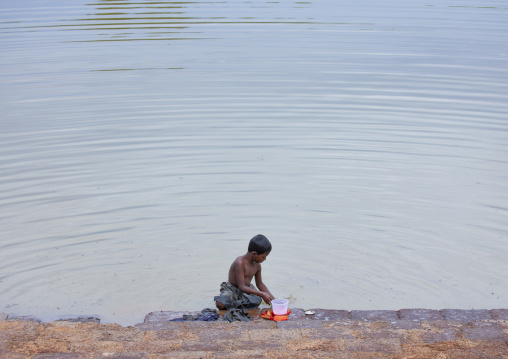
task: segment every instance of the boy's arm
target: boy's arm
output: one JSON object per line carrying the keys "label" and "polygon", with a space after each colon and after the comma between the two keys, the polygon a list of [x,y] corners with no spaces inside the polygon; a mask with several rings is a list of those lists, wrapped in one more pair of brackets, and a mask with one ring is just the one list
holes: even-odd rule
{"label": "boy's arm", "polygon": [[261,265],[258,271],[257,271],[255,275],[256,285],[259,290],[267,294],[268,300],[268,302],[263,296],[263,298],[267,304],[270,304],[271,300],[275,299],[275,298],[271,293],[263,282],[262,280],[261,271]]}
{"label": "boy's arm", "polygon": [[[236,260],[234,264],[235,268],[235,274],[236,278],[237,286],[241,291],[246,293],[258,295],[259,296],[268,303],[273,299],[274,299],[270,292],[266,292],[261,290],[256,290],[245,284],[245,275],[244,271],[243,264],[240,260]],[[259,270],[256,274],[256,286],[258,283],[258,276]],[[266,286],[261,282],[261,283],[266,290]]]}

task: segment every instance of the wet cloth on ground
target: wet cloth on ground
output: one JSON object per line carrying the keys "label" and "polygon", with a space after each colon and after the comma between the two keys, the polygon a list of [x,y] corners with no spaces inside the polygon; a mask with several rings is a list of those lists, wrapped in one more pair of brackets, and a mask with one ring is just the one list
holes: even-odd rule
{"label": "wet cloth on ground", "polygon": [[248,313],[247,309],[245,308],[231,308],[223,315],[223,320],[226,320],[230,322],[239,321],[246,322],[251,321],[251,317]]}
{"label": "wet cloth on ground", "polygon": [[220,316],[216,310],[215,309],[205,308],[199,313],[195,315],[183,315],[182,318],[177,318],[170,320],[173,321],[214,321],[218,320]]}

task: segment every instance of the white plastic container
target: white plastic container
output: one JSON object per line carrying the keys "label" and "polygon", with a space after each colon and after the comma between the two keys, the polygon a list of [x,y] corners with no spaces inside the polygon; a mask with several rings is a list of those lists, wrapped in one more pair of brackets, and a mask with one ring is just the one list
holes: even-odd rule
{"label": "white plastic container", "polygon": [[288,305],[289,301],[285,299],[275,299],[271,301],[271,302],[273,314],[278,315],[286,315],[288,311]]}

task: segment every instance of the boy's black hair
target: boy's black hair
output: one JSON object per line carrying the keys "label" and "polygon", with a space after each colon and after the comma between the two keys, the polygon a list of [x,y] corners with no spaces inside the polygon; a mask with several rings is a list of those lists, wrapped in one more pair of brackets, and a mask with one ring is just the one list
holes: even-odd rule
{"label": "boy's black hair", "polygon": [[270,242],[264,235],[258,234],[251,239],[249,243],[248,250],[250,252],[254,251],[259,255],[270,252],[272,248],[272,246]]}

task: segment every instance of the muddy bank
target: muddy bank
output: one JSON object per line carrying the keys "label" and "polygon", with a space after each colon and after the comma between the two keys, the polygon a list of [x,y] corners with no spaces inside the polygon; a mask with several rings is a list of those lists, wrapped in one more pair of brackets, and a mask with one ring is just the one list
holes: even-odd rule
{"label": "muddy bank", "polygon": [[351,311],[315,309],[315,315],[305,316],[303,309],[293,309],[288,321],[276,322],[259,318],[260,310],[251,310],[252,321],[231,323],[221,320],[213,322],[170,322],[188,312],[154,312],[147,315],[143,323],[125,327],[115,324],[101,324],[99,317],[78,317],[44,323],[33,317],[10,317],[0,313],[0,358],[192,358],[326,358],[508,358],[508,309],[480,310],[455,310],[404,309],[396,311]]}

